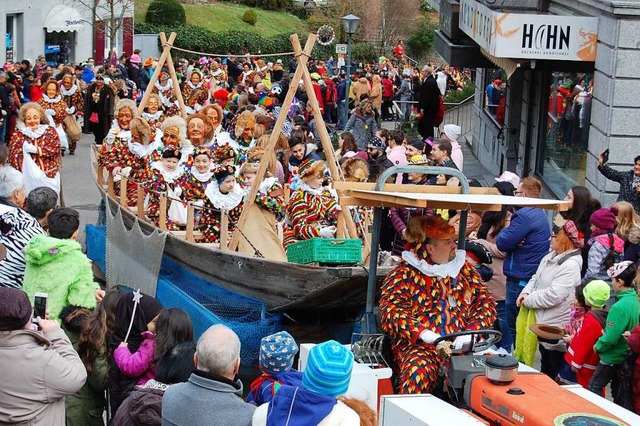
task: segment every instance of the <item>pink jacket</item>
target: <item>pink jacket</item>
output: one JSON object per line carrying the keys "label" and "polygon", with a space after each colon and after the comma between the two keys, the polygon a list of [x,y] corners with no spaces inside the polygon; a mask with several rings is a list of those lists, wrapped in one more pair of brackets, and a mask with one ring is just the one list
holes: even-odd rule
{"label": "pink jacket", "polygon": [[[394,166],[401,166],[407,164],[407,160],[405,152],[406,152],[406,148],[402,145],[399,145],[395,147],[387,150],[387,158],[392,162]],[[401,184],[403,179],[402,174],[398,174],[396,178],[396,184]]]}
{"label": "pink jacket", "polygon": [[457,141],[453,141],[452,143],[451,141],[452,148],[451,157],[452,161],[456,164],[457,168],[461,171],[463,171],[463,153],[462,149],[460,145]]}
{"label": "pink jacket", "polygon": [[156,341],[155,342],[156,335],[148,331],[146,331],[141,334],[144,339],[137,351],[132,355],[128,347],[124,346],[116,348],[114,352],[114,358],[117,365],[122,372],[126,375],[133,378],[140,377],[137,384],[141,386],[145,385],[148,381],[156,378],[156,370],[154,365],[152,365]]}

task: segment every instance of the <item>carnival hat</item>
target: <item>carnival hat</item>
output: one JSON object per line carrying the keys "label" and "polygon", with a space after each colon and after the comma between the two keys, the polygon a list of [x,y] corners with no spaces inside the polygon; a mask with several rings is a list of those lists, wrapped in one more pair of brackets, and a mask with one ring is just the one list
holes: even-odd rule
{"label": "carnival hat", "polygon": [[235,176],[236,169],[234,166],[228,165],[230,166],[221,166],[217,168],[214,172],[214,176],[219,186],[221,184],[230,176]]}
{"label": "carnival hat", "polygon": [[617,277],[623,272],[630,266],[633,264],[633,261],[627,261],[629,260],[617,263],[616,263],[607,270],[607,274],[610,278],[614,278]]}
{"label": "carnival hat", "polygon": [[344,395],[348,389],[351,377],[354,359],[353,353],[337,342],[333,340],[329,340],[314,347],[310,351],[306,367],[303,373],[302,381],[305,389],[323,395],[335,397]]}
{"label": "carnival hat", "polygon": [[539,341],[546,343],[554,344],[559,342],[565,334],[563,329],[559,327],[542,324],[534,324],[529,327],[532,332],[537,336]]}
{"label": "carnival hat", "polygon": [[259,367],[265,372],[272,375],[288,371],[292,368],[295,355],[298,353],[298,346],[294,338],[287,331],[282,331],[262,338],[261,342],[259,358]]}

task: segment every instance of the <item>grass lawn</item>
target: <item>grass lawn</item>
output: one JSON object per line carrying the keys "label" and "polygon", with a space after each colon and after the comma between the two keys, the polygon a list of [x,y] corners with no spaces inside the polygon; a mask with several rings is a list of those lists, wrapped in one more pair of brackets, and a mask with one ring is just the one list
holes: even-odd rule
{"label": "grass lawn", "polygon": [[[253,26],[242,21],[243,14],[249,7],[225,2],[218,2],[210,5],[196,4],[184,4],[188,25],[194,25],[221,32],[232,30],[239,30],[253,32],[265,37],[283,33],[296,32],[303,34],[309,32],[306,23],[295,16],[290,14],[254,9],[258,17],[257,24]],[[135,0],[135,21],[144,22],[146,12],[151,0]]]}

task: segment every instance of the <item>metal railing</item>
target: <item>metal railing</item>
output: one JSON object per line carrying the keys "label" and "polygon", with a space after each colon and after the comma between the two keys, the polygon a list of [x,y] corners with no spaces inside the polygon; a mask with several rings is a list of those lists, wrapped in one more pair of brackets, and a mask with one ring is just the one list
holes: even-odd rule
{"label": "metal railing", "polygon": [[[445,102],[445,115],[442,125],[447,124],[456,124],[461,127],[461,137],[466,135],[472,131],[474,123],[473,104],[474,95],[472,95],[467,98],[457,103],[451,103]],[[407,101],[393,100],[393,111],[395,115],[401,119],[395,122],[395,128],[398,129],[405,120],[404,118],[403,107],[409,107],[412,109],[414,105],[418,103],[417,101]],[[408,114],[413,115],[412,110]]]}

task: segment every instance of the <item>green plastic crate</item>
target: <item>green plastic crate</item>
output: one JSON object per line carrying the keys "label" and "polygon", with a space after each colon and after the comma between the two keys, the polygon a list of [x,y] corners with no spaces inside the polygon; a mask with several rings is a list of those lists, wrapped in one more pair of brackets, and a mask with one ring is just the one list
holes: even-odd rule
{"label": "green plastic crate", "polygon": [[292,263],[305,264],[316,262],[323,264],[355,264],[361,262],[362,258],[362,244],[360,239],[342,239],[312,238],[314,239],[300,241],[290,245],[287,249],[287,253],[288,261]]}

